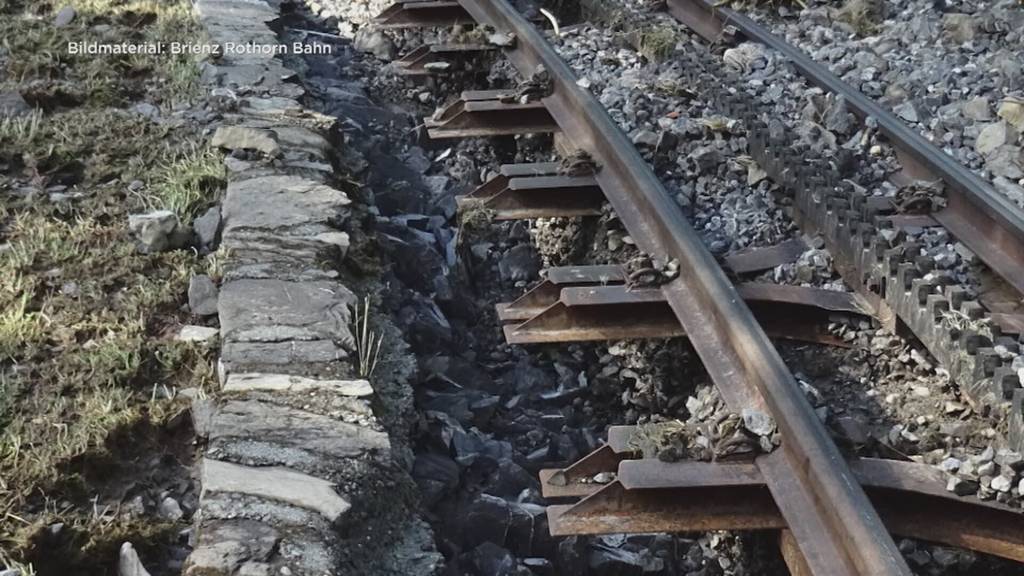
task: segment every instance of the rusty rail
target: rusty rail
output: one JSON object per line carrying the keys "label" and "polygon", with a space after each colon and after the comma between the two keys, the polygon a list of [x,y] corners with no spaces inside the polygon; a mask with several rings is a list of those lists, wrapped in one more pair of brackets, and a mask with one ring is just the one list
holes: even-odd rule
{"label": "rusty rail", "polygon": [[528,78],[542,64],[553,80],[553,93],[542,101],[568,141],[591,155],[601,167],[595,178],[639,247],[648,253],[678,259],[682,276],[661,289],[731,409],[758,408],[773,413],[784,439],[781,455],[757,458],[756,465],[800,549],[806,564],[816,574],[911,574],[878,515],[761,327],[650,169],[594,97],[577,86],[572,72],[538,31],[504,0],[459,0],[462,7],[478,22],[515,35],[517,41],[506,54],[523,76]]}

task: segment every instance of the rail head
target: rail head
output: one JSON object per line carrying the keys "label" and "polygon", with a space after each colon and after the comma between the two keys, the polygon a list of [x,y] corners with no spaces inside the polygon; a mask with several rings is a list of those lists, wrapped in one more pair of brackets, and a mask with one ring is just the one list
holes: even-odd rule
{"label": "rail head", "polygon": [[595,177],[638,246],[648,253],[677,258],[683,273],[662,290],[726,401],[735,409],[758,406],[772,413],[783,436],[782,452],[761,458],[758,463],[779,506],[797,538],[809,566],[817,574],[911,574],[908,567],[871,504],[762,328],[650,168],[596,99],[577,85],[575,75],[542,34],[503,0],[459,0],[473,19],[518,37],[507,56],[525,78],[542,65],[553,79],[553,93],[542,100],[572,146],[587,151],[601,167]]}

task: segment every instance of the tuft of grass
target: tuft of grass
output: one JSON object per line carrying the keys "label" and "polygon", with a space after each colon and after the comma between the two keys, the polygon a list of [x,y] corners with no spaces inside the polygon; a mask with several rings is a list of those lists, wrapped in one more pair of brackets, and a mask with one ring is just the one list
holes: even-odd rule
{"label": "tuft of grass", "polygon": [[20,150],[34,142],[40,131],[43,115],[40,110],[34,110],[29,114],[19,117],[10,117],[0,120],[0,140],[12,150]]}
{"label": "tuft of grass", "polygon": [[484,200],[468,199],[460,207],[458,215],[459,223],[459,232],[460,238],[467,233],[479,232],[488,229],[494,221],[495,215],[495,211],[486,207]]}
{"label": "tuft of grass", "polygon": [[[582,0],[579,4],[580,18],[596,25],[602,25],[611,28],[619,28],[627,21],[627,14],[618,1],[614,0]],[[555,2],[556,13],[567,9],[566,5],[575,4],[574,0],[559,0]]]}
{"label": "tuft of grass", "polygon": [[850,25],[859,36],[869,36],[876,31],[882,16],[882,4],[876,0],[846,0],[835,18]]}
{"label": "tuft of grass", "polygon": [[[187,126],[153,122],[129,109],[141,101],[160,107],[198,97],[198,67],[188,56],[96,56],[67,54],[67,41],[159,42],[199,40],[199,31],[188,0],[67,0],[79,14],[68,28],[52,27],[53,13],[66,3],[0,2],[0,51],[6,53],[0,91],[17,90],[36,110],[28,116],[0,121],[0,242],[0,406],[0,565],[50,574],[107,572],[122,541],[144,545],[162,529],[173,539],[180,527],[151,519],[122,524],[89,502],[105,489],[91,468],[98,462],[124,466],[117,454],[138,441],[138,429],[165,431],[164,423],[182,408],[164,397],[180,387],[210,389],[215,381],[215,349],[168,339],[185,318],[180,309],[190,277],[205,265],[190,251],[138,254],[127,230],[127,214],[149,208],[148,201],[188,217],[215,199],[224,175],[217,154],[196,144],[198,136]],[[54,550],[34,539],[39,527],[61,521],[73,540],[69,549]],[[150,195],[134,194],[137,180]]]}
{"label": "tuft of grass", "polygon": [[209,146],[190,143],[185,146],[185,152],[178,158],[161,164],[150,179],[147,202],[152,209],[164,209],[174,211],[184,223],[190,221],[202,210],[217,202],[226,178],[226,173],[221,154]]}
{"label": "tuft of grass", "polygon": [[370,329],[370,306],[369,297],[365,297],[362,310],[358,304],[354,308],[353,331],[356,336],[356,347],[358,359],[358,375],[363,378],[370,378],[378,362],[383,341],[383,333],[378,336],[376,332]]}
{"label": "tuft of grass", "polygon": [[674,27],[670,26],[656,26],[651,29],[640,33],[638,51],[651,62],[660,62],[668,58],[674,52],[676,44],[678,40],[678,35]]}

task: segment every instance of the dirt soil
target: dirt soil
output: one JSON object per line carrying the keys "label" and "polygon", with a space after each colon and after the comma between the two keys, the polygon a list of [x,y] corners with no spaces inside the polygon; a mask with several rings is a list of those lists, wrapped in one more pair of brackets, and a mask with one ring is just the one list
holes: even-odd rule
{"label": "dirt soil", "polygon": [[128,215],[162,209],[175,211],[184,224],[215,202],[224,184],[220,156],[202,145],[198,115],[199,66],[184,55],[69,55],[68,42],[130,42],[188,41],[200,35],[188,0],[71,0],[68,5],[1,0],[0,9],[0,102],[22,101],[13,112],[0,105],[0,567],[19,568],[26,574],[115,574],[120,544],[131,541],[154,576],[174,572],[186,550],[194,487],[188,475],[193,454],[191,429],[181,389],[199,394],[214,381],[215,346],[176,342],[174,336],[182,324],[202,324],[185,306],[189,277],[196,272],[217,275],[217,256],[201,258],[191,249],[143,255],[128,232]]}

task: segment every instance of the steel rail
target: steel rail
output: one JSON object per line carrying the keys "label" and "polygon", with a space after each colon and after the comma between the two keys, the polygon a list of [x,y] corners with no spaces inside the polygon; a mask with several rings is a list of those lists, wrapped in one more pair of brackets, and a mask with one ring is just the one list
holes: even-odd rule
{"label": "steel rail", "polygon": [[732,26],[744,37],[769,47],[783,55],[810,82],[832,93],[843,96],[851,109],[862,118],[874,117],[880,130],[896,148],[905,171],[918,177],[944,181],[948,186],[948,207],[932,216],[974,252],[995,272],[1019,292],[1024,293],[1024,211],[998,192],[988,183],[937,147],[898,118],[893,113],[842,80],[826,68],[749,18],[729,8],[716,6],[707,0],[668,0],[669,13],[710,42],[720,39],[725,27]]}
{"label": "steel rail", "polygon": [[537,29],[503,0],[460,0],[460,4],[478,22],[515,35],[517,42],[506,54],[522,75],[527,78],[542,64],[553,80],[553,93],[542,100],[572,146],[587,151],[601,166],[595,177],[638,246],[648,253],[678,259],[682,274],[662,289],[719,390],[732,409],[755,408],[771,412],[784,439],[781,450],[757,459],[757,464],[811,571],[820,575],[864,574],[879,575],[911,573],[874,508],[761,327],[650,168],[592,95],[577,86],[574,74]]}

